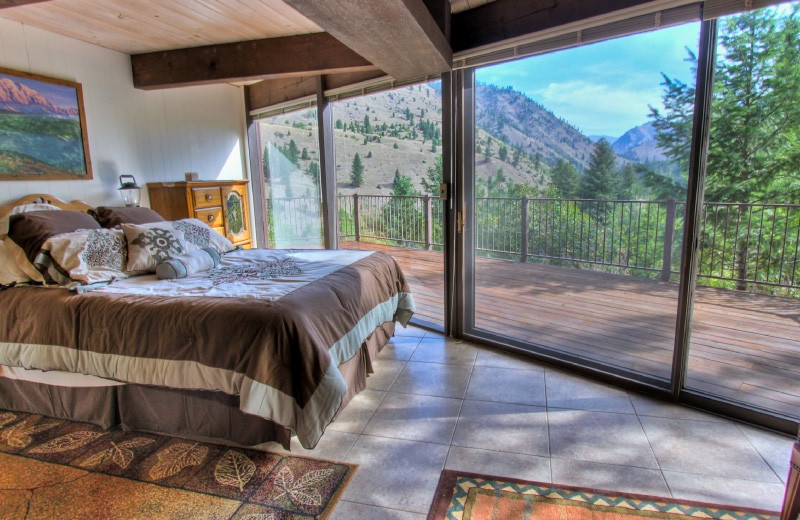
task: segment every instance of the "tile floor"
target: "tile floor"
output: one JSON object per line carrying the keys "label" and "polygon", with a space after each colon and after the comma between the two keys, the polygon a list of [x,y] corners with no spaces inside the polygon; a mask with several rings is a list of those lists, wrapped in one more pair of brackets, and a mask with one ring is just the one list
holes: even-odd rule
{"label": "tile floor", "polygon": [[792,439],[681,406],[661,402],[528,361],[416,328],[400,329],[375,364],[376,373],[368,378],[368,389],[359,394],[329,428],[315,450],[305,450],[293,442],[292,451],[357,463],[361,466],[333,514],[332,519],[424,519],[443,467],[555,483],[778,510],[781,505]]}

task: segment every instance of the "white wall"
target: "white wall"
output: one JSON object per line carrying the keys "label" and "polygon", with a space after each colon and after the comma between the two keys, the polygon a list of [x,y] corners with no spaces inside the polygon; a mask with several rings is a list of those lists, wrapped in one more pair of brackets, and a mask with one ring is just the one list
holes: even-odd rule
{"label": "white wall", "polygon": [[[244,154],[246,145],[244,96],[241,88],[227,85],[202,86],[150,91],[133,89],[130,60],[127,55],[8,20],[0,19],[0,66],[82,83],[90,150],[94,179],[86,181],[0,181],[0,205],[31,193],[48,193],[67,200],[78,199],[94,205],[122,203],[116,191],[119,186],[118,175],[131,173],[142,186],[148,182],[183,180],[185,171],[199,172],[201,180],[245,178]],[[142,197],[147,204],[146,188]]]}

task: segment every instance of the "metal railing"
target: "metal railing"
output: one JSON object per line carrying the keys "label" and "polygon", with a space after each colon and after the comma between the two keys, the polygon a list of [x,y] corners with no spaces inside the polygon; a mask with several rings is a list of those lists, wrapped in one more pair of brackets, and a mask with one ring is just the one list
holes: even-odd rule
{"label": "metal railing", "polygon": [[[673,200],[659,201],[487,197],[475,199],[475,253],[526,262],[538,260],[578,267],[582,264],[607,267],[626,272],[652,273],[648,276],[667,280],[674,279],[679,273],[685,203]],[[791,290],[800,289],[800,205],[765,204],[705,203],[704,208],[703,233],[699,246],[699,278],[732,282],[740,289],[753,285]],[[353,195],[338,197],[339,240],[379,241],[396,245],[431,249],[444,244],[443,204],[432,196]],[[280,225],[283,233],[295,233],[298,242],[307,237],[319,239],[319,201],[312,198],[268,200],[271,220]],[[299,217],[314,224],[299,222],[285,225]]]}

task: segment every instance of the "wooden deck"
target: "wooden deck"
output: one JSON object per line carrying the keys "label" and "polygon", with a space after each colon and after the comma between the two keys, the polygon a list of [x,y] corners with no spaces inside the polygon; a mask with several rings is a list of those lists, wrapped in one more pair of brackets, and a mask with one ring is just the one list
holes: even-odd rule
{"label": "wooden deck", "polygon": [[[558,349],[562,351],[668,379],[671,368],[678,290],[677,284],[561,267],[479,258],[476,263],[476,327]],[[800,300],[709,288],[699,288],[696,295],[687,383],[688,387],[794,416],[800,416]],[[380,250],[396,258],[408,278],[417,306],[417,317],[430,322],[443,324],[443,254],[437,252],[367,243],[345,242],[340,245],[345,248]]]}

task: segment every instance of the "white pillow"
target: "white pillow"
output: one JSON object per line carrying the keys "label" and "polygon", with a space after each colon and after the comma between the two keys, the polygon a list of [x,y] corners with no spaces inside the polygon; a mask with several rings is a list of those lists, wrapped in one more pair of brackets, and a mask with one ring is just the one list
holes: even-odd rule
{"label": "white pillow", "polygon": [[0,239],[5,238],[8,233],[8,228],[9,220],[12,215],[34,211],[53,210],[61,210],[61,208],[53,205],[42,203],[35,203],[33,204],[27,204],[14,207],[8,215],[0,219]]}
{"label": "white pillow", "polygon": [[32,281],[18,266],[14,253],[9,246],[6,240],[0,240],[0,285],[4,286],[8,285],[24,283]]}
{"label": "white pillow", "polygon": [[56,235],[48,239],[43,245],[34,265],[42,274],[46,284],[54,284],[69,288],[74,288],[81,285],[91,285],[101,283],[109,283],[115,280],[127,278],[125,271],[127,260],[127,246],[123,232],[118,229],[90,229]]}

